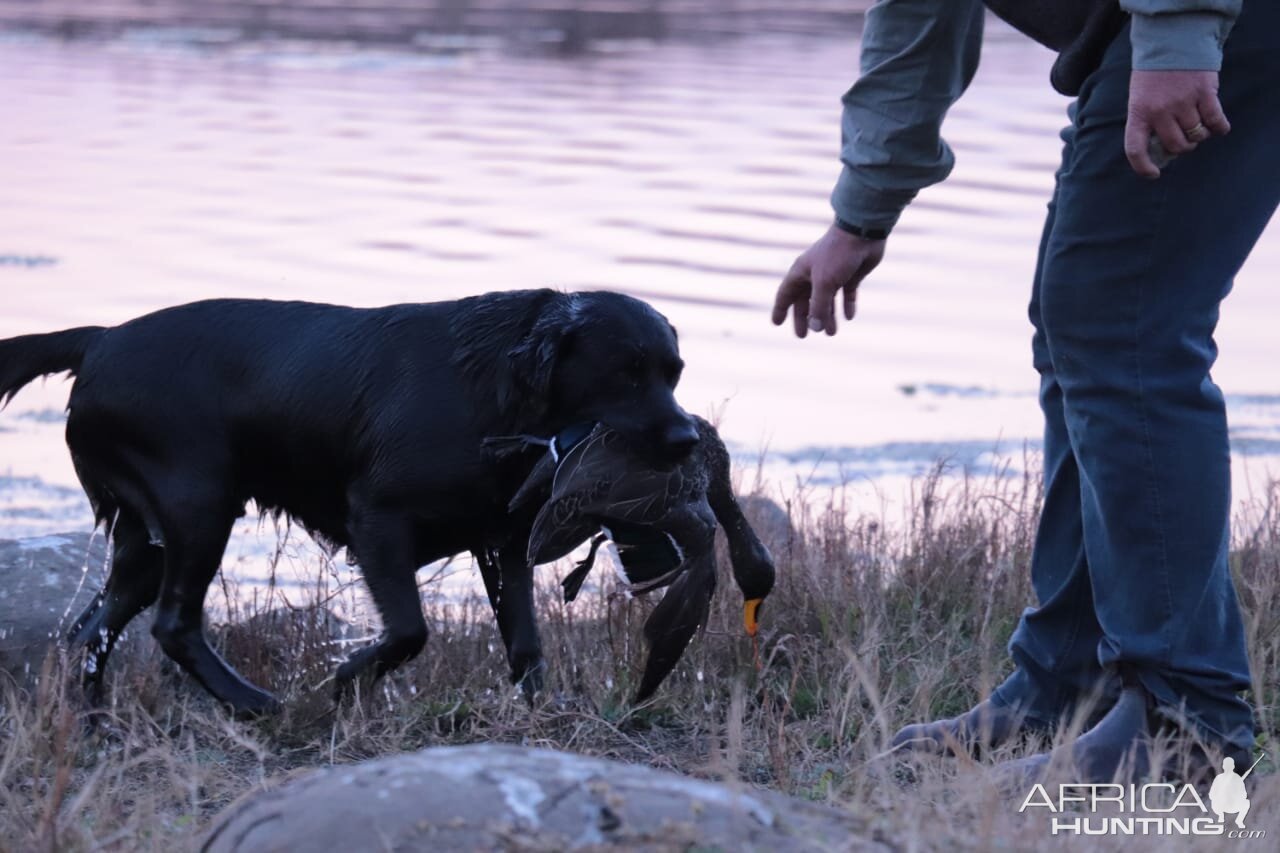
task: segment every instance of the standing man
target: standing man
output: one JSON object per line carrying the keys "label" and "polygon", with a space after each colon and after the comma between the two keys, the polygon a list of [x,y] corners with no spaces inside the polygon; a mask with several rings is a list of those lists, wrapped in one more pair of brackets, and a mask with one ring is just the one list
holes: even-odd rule
{"label": "standing man", "polygon": [[[1044,416],[1044,505],[1030,568],[1038,605],[1025,611],[1009,645],[1015,669],[988,699],[958,718],[908,726],[894,737],[894,747],[944,752],[953,744],[998,744],[1028,729],[1049,730],[1100,690],[1114,702],[1101,720],[1067,748],[1084,781],[1109,781],[1120,768],[1133,775],[1145,773],[1148,740],[1158,727],[1174,725],[1241,762],[1253,747],[1249,670],[1240,610],[1228,567],[1230,466],[1224,399],[1208,374],[1217,354],[1213,334],[1221,301],[1280,200],[1280,4],[1271,0],[990,0],[985,4],[1018,28],[1060,52],[1050,82],[1074,97],[1032,287],[1033,358]],[[837,332],[836,297],[842,296],[844,318],[853,319],[857,286],[883,259],[888,235],[916,191],[949,175],[954,157],[938,133],[944,114],[968,86],[979,60],[984,12],[981,0],[879,0],[866,15],[860,77],[844,97],[842,171],[833,193],[834,223],[793,265],[778,290],[772,321],[780,326],[791,312],[796,335]],[[1019,771],[1041,772],[1052,756],[1047,753],[1014,763]]]}

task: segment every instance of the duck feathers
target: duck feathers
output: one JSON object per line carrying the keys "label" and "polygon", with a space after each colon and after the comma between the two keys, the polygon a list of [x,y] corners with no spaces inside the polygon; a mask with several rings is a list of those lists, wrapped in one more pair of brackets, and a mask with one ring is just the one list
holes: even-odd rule
{"label": "duck feathers", "polygon": [[644,634],[650,649],[641,683],[634,698],[637,703],[650,697],[679,661],[685,649],[700,627],[706,624],[716,583],[713,548],[706,548],[671,585],[645,623]]}
{"label": "duck feathers", "polygon": [[[651,528],[669,532],[679,540],[682,525],[712,517],[705,497],[707,484],[701,467],[679,466],[665,471],[639,465],[619,434],[599,425],[591,434],[565,454],[554,470],[550,496],[535,519],[529,542],[529,559],[537,565],[562,557],[605,525],[612,530]],[[690,512],[690,505],[699,504],[706,512]]]}

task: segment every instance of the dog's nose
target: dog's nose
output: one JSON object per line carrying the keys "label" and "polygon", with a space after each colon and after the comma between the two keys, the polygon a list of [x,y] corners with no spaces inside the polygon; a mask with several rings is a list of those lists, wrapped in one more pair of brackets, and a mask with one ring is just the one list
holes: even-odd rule
{"label": "dog's nose", "polygon": [[699,437],[696,429],[692,422],[685,421],[668,426],[664,432],[663,443],[667,453],[674,459],[683,459],[688,456],[699,441]]}

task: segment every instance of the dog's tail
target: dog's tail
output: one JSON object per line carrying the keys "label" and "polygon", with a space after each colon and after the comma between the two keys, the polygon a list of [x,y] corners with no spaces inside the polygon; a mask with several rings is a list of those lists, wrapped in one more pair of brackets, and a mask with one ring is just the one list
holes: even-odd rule
{"label": "dog's tail", "polygon": [[80,368],[87,352],[105,331],[104,327],[86,326],[53,333],[21,336],[0,341],[0,407],[5,406],[20,389],[38,377],[65,371],[75,375]]}

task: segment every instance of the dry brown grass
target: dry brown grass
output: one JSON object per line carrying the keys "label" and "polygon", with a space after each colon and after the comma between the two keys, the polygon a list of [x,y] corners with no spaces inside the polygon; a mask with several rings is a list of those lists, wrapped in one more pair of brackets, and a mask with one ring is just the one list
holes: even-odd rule
{"label": "dry brown grass", "polygon": [[[796,536],[770,542],[780,567],[780,584],[763,611],[762,671],[753,668],[750,644],[740,631],[740,599],[725,573],[709,625],[653,701],[639,708],[628,702],[644,652],[638,630],[651,603],[612,598],[605,589],[566,608],[550,571],[539,599],[545,653],[551,667],[547,691],[531,710],[507,682],[505,658],[486,601],[445,601],[423,584],[433,632],[425,654],[359,702],[333,708],[328,679],[342,652],[318,610],[304,608],[291,618],[261,617],[281,602],[271,594],[226,588],[236,625],[216,631],[223,652],[247,677],[276,691],[287,703],[281,717],[256,723],[233,722],[159,656],[148,636],[135,636],[115,654],[110,672],[110,705],[93,726],[55,660],[32,694],[5,688],[0,709],[0,850],[174,850],[189,847],[220,808],[246,791],[293,771],[441,744],[498,741],[565,749],[711,777],[727,777],[864,812],[883,839],[907,849],[1046,849],[1064,844],[984,783],[985,767],[959,760],[904,761],[883,756],[889,734],[905,721],[959,712],[978,700],[1006,671],[1004,644],[1030,594],[1025,572],[1038,508],[1038,484],[1032,479],[957,480],[934,475],[918,482],[914,501],[899,523],[868,516],[851,519],[838,499],[815,511],[809,495],[795,494],[790,505]],[[1280,673],[1280,494],[1274,488],[1239,519],[1233,563],[1247,612],[1263,748],[1271,752],[1276,742]],[[1280,787],[1268,761],[1249,784],[1254,806],[1249,825],[1280,834]],[[313,603],[353,594],[322,568],[310,597]],[[1138,849],[1171,849],[1169,839],[1151,839]]]}

